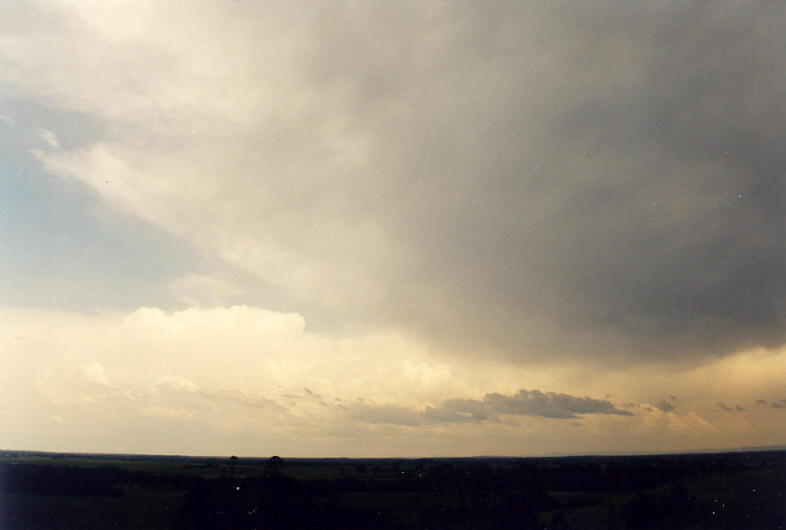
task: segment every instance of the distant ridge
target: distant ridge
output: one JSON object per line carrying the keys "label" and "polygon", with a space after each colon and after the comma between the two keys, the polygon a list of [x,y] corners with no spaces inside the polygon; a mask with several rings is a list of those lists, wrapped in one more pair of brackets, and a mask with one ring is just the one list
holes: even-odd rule
{"label": "distant ridge", "polygon": [[[381,457],[289,457],[284,454],[283,458],[294,460],[345,460],[408,460],[431,459],[445,460],[500,459],[572,458],[593,457],[677,455],[704,454],[716,454],[748,452],[786,451],[786,443],[777,445],[753,446],[742,446],[730,448],[702,448],[686,450],[628,452],[618,451],[595,452],[582,454],[557,452],[544,455],[520,455],[516,456],[486,455],[467,456],[459,457],[433,456],[401,457],[397,456]],[[60,458],[104,458],[120,460],[131,460],[143,458],[151,459],[220,461],[228,459],[230,455],[202,455],[123,453],[78,452],[64,452],[29,450],[8,450],[0,448],[0,457],[29,456]],[[266,460],[271,456],[241,456],[245,461]]]}
{"label": "distant ridge", "polygon": [[644,456],[690,454],[703,454],[749,452],[786,451],[786,444],[778,445],[754,446],[743,446],[728,448],[701,448],[685,450],[661,451],[652,451],[630,452],[619,451],[596,452],[584,454],[558,453],[550,453],[549,456],[554,457],[567,457],[574,456],[578,457],[585,456],[635,456],[640,455]]}

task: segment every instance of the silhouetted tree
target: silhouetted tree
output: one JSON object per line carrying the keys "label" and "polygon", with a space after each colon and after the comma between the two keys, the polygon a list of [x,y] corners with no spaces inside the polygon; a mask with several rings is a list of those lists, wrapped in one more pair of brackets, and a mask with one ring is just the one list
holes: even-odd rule
{"label": "silhouetted tree", "polygon": [[265,466],[265,475],[268,477],[279,477],[283,474],[284,466],[284,461],[281,457],[277,456],[272,456],[267,462]]}

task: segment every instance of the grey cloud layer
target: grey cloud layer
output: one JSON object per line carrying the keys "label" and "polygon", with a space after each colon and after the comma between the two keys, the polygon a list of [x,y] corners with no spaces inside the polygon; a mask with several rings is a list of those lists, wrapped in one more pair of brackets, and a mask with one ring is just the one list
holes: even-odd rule
{"label": "grey cloud layer", "polygon": [[[783,152],[785,79],[784,38],[773,21],[786,22],[785,12],[761,5],[753,12],[727,4],[709,11],[672,4],[653,9],[636,4],[593,4],[566,14],[557,10],[517,6],[491,13],[460,12],[463,22],[449,40],[425,54],[434,61],[420,78],[418,52],[403,53],[415,66],[396,78],[398,92],[354,93],[370,107],[390,110],[374,129],[384,170],[394,177],[385,219],[417,258],[403,287],[415,304],[416,325],[449,338],[529,352],[577,351],[585,344],[593,354],[624,350],[624,355],[653,356],[726,351],[750,345],[776,346],[784,342],[784,196],[786,157]],[[374,55],[375,68],[391,77],[399,64]],[[359,81],[367,70],[335,66],[334,72]]]}
{"label": "grey cloud layer", "polygon": [[676,406],[672,403],[661,398],[654,406],[663,412],[672,412],[676,410]]}
{"label": "grey cloud layer", "polygon": [[729,406],[721,402],[715,404],[716,409],[726,412],[744,412],[746,409],[742,407],[742,406],[738,404],[733,406]]}
{"label": "grey cloud layer", "polygon": [[[769,405],[771,408],[780,409],[786,408],[786,399],[782,399],[780,400],[776,400],[772,401]],[[768,406],[768,401],[762,399],[756,400],[756,404],[763,406]]]}
{"label": "grey cloud layer", "polygon": [[[172,195],[122,203],[123,207],[218,250],[219,254],[249,267],[268,280],[296,289],[326,321],[400,326],[467,351],[499,351],[514,359],[554,356],[644,359],[722,353],[749,346],[775,347],[786,341],[784,216],[786,109],[786,7],[777,4],[721,2],[711,4],[603,2],[496,3],[493,9],[473,4],[346,4],[302,7],[304,14],[275,15],[291,46],[281,49],[273,28],[250,31],[266,14],[233,6],[221,15],[213,48],[230,51],[232,60],[222,63],[220,96],[197,100],[206,110],[190,109],[187,95],[161,110],[166,128],[173,123],[190,134],[192,121],[213,136],[199,153],[164,133],[128,127],[146,135],[150,157],[138,157],[133,137],[102,146],[108,154],[127,159],[164,160],[153,178],[162,178],[194,156],[206,189],[216,188],[206,200],[182,193],[186,180],[174,182]],[[53,105],[69,99],[49,96],[56,88],[24,85],[24,74],[14,74],[15,96],[41,97]],[[83,98],[71,106],[122,123],[121,118]],[[433,412],[458,418],[486,414],[492,402],[484,401],[480,411],[443,409]],[[172,79],[171,97],[194,73],[185,69]],[[158,95],[118,92],[134,105]],[[157,69],[149,65],[139,69],[155,81]],[[208,76],[197,94],[212,93]],[[162,86],[145,78],[134,87]],[[252,101],[246,114],[232,106]],[[268,72],[267,64],[281,57],[284,62]],[[194,15],[183,24],[212,20]]]}
{"label": "grey cloud layer", "polygon": [[509,395],[494,393],[486,395],[483,400],[465,399],[451,399],[444,401],[439,407],[426,407],[423,411],[398,406],[367,404],[355,405],[347,409],[347,416],[364,422],[414,426],[418,425],[444,423],[481,422],[485,421],[498,422],[503,415],[520,416],[526,415],[557,419],[574,419],[584,414],[606,414],[632,416],[630,412],[618,409],[611,402],[585,397],[577,397],[566,394],[522,389],[517,394]]}

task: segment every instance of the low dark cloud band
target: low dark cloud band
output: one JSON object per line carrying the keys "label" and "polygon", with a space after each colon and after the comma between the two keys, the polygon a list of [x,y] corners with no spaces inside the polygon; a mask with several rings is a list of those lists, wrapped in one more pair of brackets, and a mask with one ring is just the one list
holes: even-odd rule
{"label": "low dark cloud band", "polygon": [[421,410],[389,405],[355,405],[346,411],[349,417],[363,422],[412,426],[443,423],[490,422],[500,422],[502,416],[536,416],[555,419],[574,419],[586,414],[605,414],[627,416],[633,416],[630,412],[616,408],[613,404],[608,401],[559,393],[522,389],[517,394],[507,395],[495,393],[484,396],[483,400],[463,399],[450,399],[435,407],[427,407]]}

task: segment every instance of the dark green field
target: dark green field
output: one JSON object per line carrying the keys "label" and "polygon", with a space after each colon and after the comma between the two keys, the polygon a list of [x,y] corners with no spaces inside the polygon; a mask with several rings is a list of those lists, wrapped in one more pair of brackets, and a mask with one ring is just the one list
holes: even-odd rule
{"label": "dark green field", "polygon": [[786,451],[766,451],[716,454],[542,458],[409,459],[279,459],[166,457],[125,455],[95,455],[0,452],[0,529],[283,529],[310,528],[437,529],[444,528],[597,529],[658,528],[693,529],[776,529],[786,527]]}

